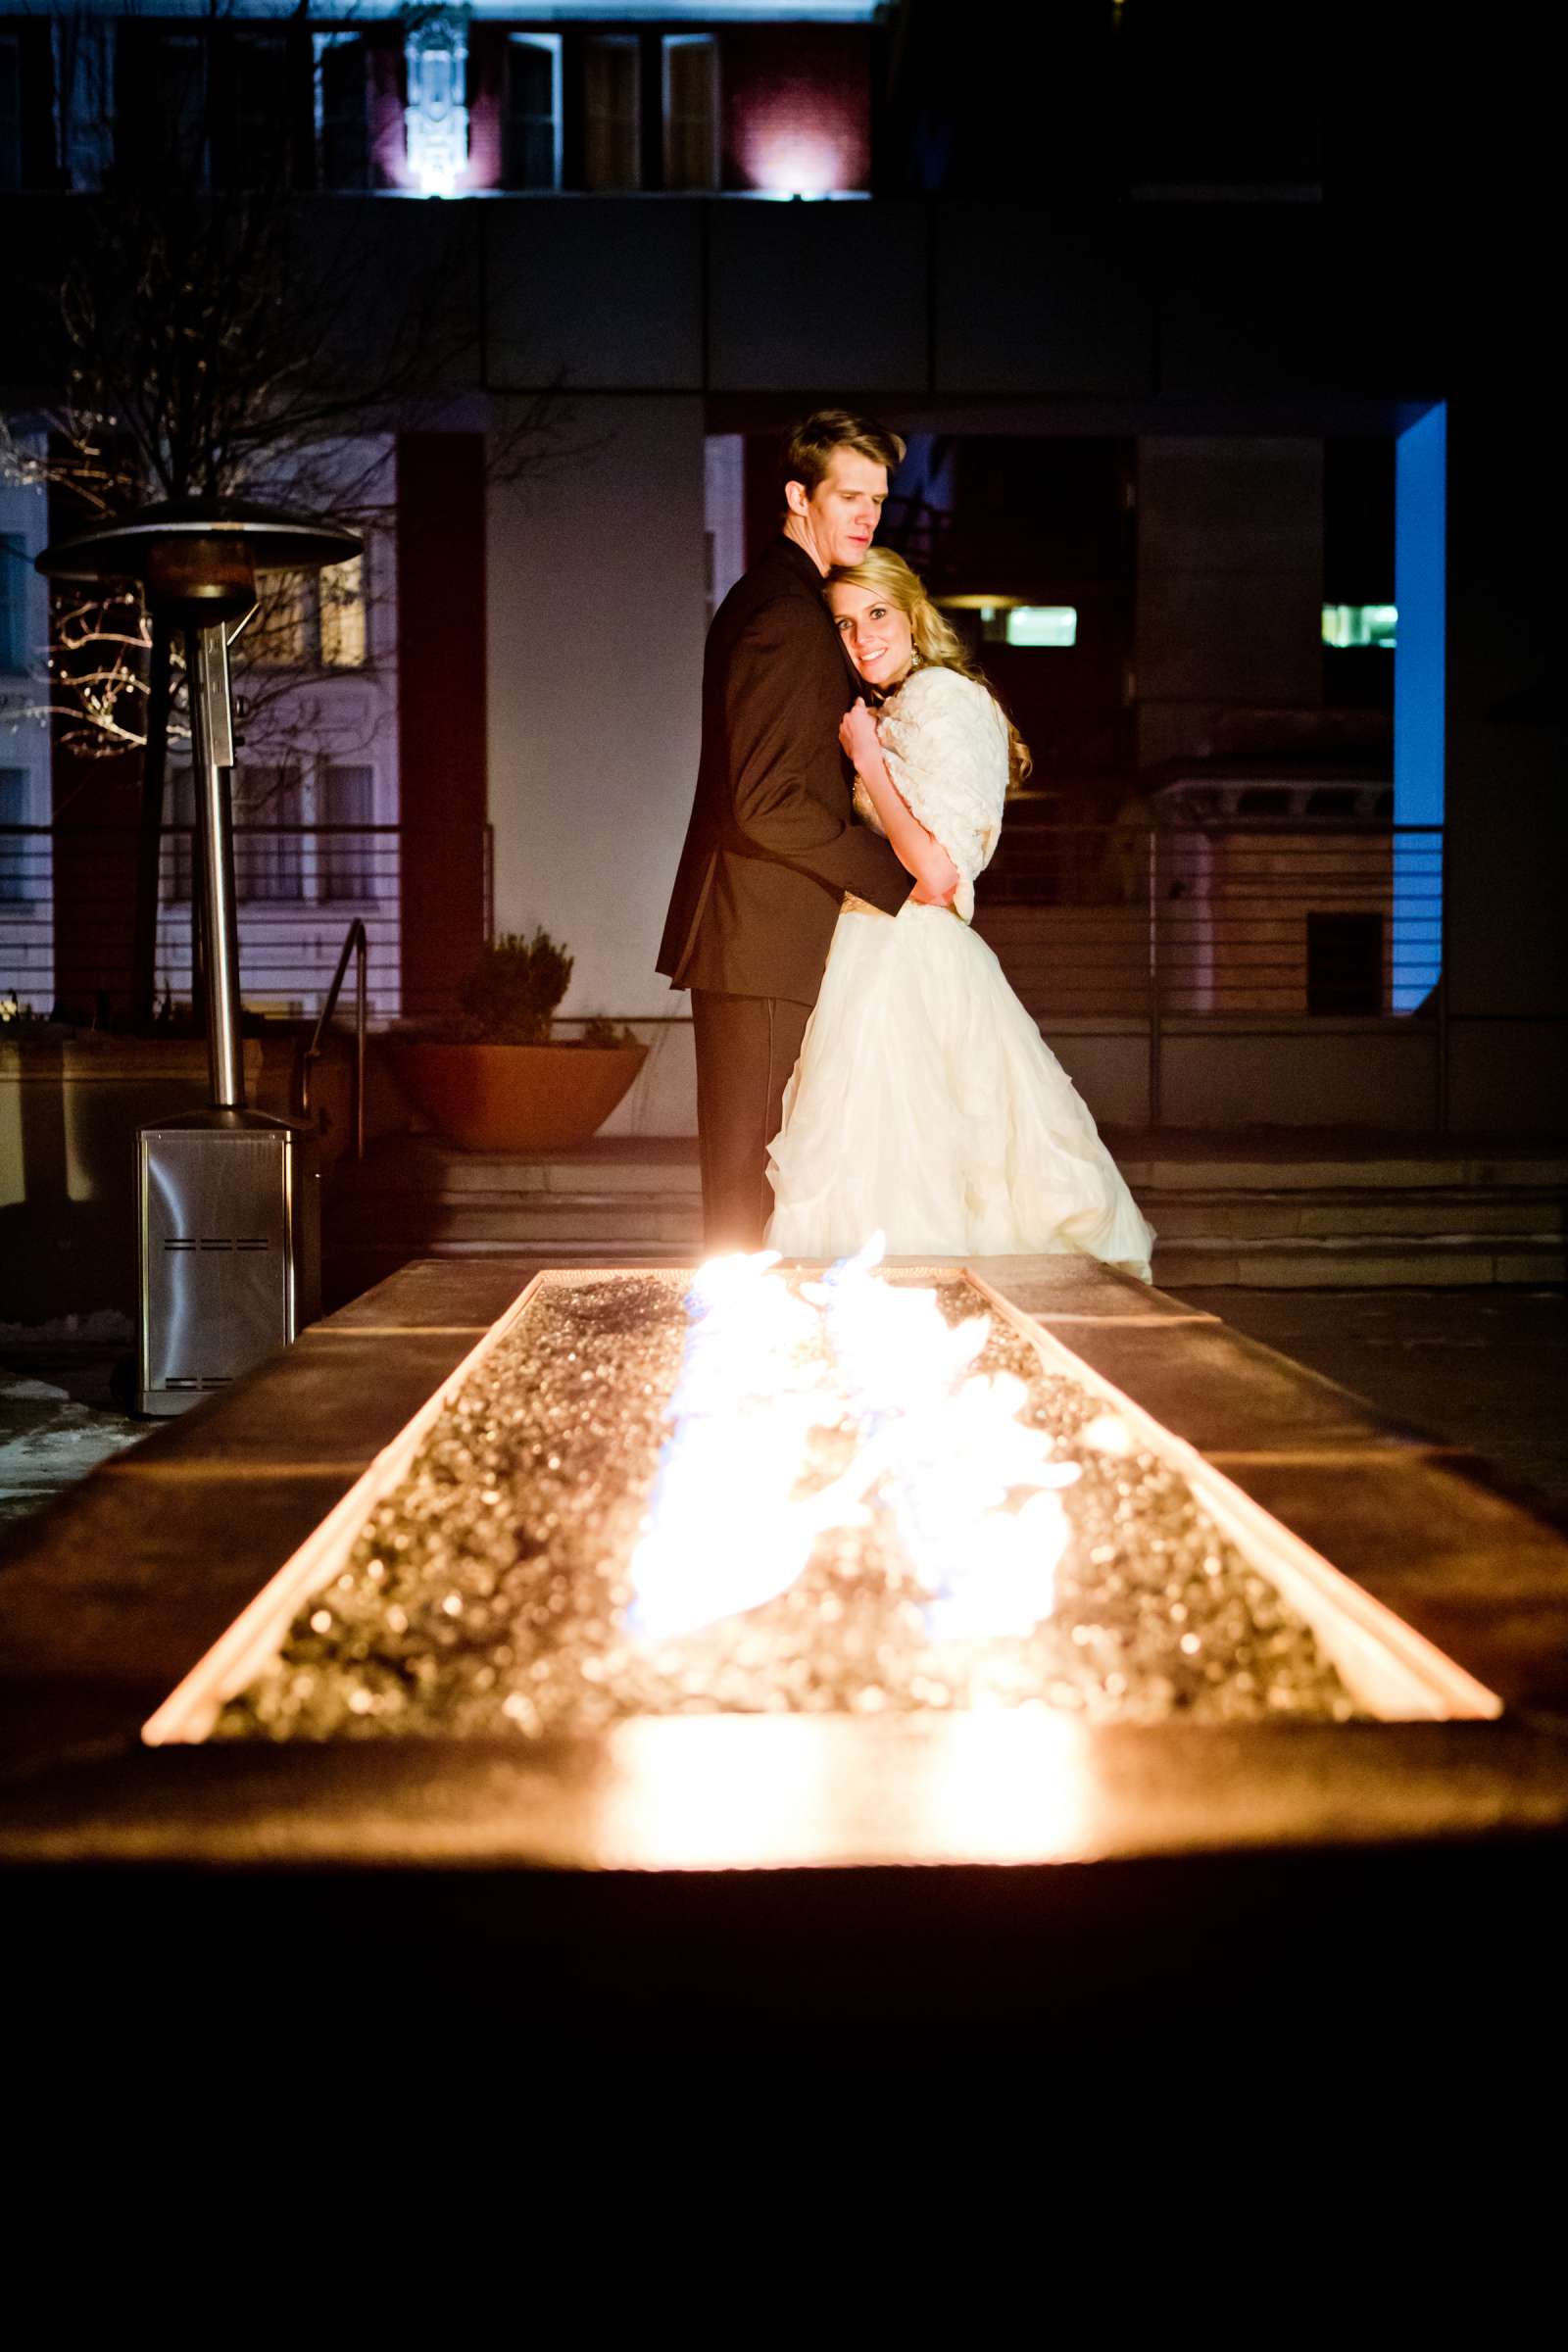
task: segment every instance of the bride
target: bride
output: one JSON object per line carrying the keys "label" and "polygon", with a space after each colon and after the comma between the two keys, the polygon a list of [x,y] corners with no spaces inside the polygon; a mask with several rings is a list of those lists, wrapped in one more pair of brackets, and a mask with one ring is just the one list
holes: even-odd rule
{"label": "bride", "polygon": [[[823,982],[784,1102],[782,1129],[771,1145],[769,1246],[790,1257],[828,1259],[856,1250],[878,1228],[896,1254],[983,1255],[1085,1251],[1148,1280],[1152,1238],[1080,1097],[1006,982],[995,956],[971,928],[974,878],[995,853],[1009,777],[1026,769],[1026,751],[914,571],[894,552],[872,547],[858,564],[832,572],[824,592],[858,674],[885,698],[875,719],[859,700],[842,722],[841,741],[855,764],[857,813],[887,838],[919,888],[893,918],[849,897],[837,922]],[[959,875],[953,906],[927,903],[952,879],[947,858]]]}

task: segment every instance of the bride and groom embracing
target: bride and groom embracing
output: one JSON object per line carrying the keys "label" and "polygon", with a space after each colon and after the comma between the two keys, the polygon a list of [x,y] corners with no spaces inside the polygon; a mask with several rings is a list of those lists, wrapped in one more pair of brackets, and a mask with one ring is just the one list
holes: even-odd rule
{"label": "bride and groom embracing", "polygon": [[1084,1251],[1147,1278],[1152,1237],[1074,1088],[971,925],[974,879],[996,850],[1007,789],[1027,767],[1027,752],[952,628],[900,556],[871,544],[904,442],[866,418],[827,410],[796,428],[781,450],[782,532],[727,595],[708,634],[699,783],[660,953],[659,969],[693,998],[706,1240],[710,1250],[774,1248],[790,1258],[830,1259],[855,1250],[878,1228],[894,1253],[952,1256]]}

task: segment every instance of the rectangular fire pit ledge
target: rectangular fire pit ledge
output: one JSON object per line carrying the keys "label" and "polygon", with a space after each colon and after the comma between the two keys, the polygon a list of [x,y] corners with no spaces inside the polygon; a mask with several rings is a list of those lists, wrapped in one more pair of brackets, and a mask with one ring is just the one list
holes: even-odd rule
{"label": "rectangular fire pit ledge", "polygon": [[[585,1737],[204,1741],[218,1708],[272,1651],[299,1604],[329,1576],[466,1372],[561,1271],[497,1260],[410,1264],[246,1378],[92,1474],[13,1538],[0,1559],[0,1673],[5,1678],[0,1865],[34,1892],[35,1948],[57,1990],[80,1977],[89,1945],[156,1897],[160,1919],[223,1943],[214,1986],[263,1975],[297,1932],[349,1967],[373,1950],[397,1954],[388,1982],[447,1986],[479,2011],[498,1998],[497,1956],[558,2001],[565,2040],[615,2048],[657,2013],[704,2043],[775,2026],[819,2047],[891,2034],[921,2002],[1039,2047],[1068,2005],[1091,2045],[1131,2030],[1120,2004],[1152,1972],[1214,2008],[1213,1955],[1279,1976],[1282,1916],[1444,1953],[1445,1971],[1534,1936],[1568,1838],[1568,1541],[1463,1458],[1175,1299],[1082,1260],[1044,1256],[966,1268],[998,1325],[1028,1338],[1045,1366],[1088,1386],[1186,1475],[1204,1509],[1309,1623],[1370,1719],[1346,1723],[1099,1724],[1042,1707],[927,1713],[631,1716]],[[846,1939],[897,1969],[877,1999],[842,1961]]]}

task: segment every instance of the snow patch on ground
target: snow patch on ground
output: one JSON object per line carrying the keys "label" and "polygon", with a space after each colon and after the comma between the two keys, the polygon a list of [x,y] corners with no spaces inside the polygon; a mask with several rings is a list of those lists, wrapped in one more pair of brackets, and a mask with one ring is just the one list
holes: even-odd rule
{"label": "snow patch on ground", "polygon": [[[0,1526],[15,1523],[147,1433],[146,1427],[102,1400],[118,1346],[103,1350],[83,1346],[79,1323],[75,1330],[57,1329],[52,1343],[36,1349],[43,1361],[25,1370],[0,1364]],[[62,1372],[77,1389],[85,1388],[93,1401],[84,1401],[56,1381],[38,1377],[43,1370]],[[38,1327],[28,1327],[26,1353],[31,1353]],[[0,1347],[4,1347],[4,1327],[0,1327]]]}

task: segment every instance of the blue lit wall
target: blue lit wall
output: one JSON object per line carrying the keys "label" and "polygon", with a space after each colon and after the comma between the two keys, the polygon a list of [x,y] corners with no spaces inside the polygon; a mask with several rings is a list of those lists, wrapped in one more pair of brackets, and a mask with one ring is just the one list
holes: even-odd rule
{"label": "blue lit wall", "polygon": [[[1445,809],[1446,411],[1441,403],[1397,438],[1396,457],[1396,603],[1397,611],[1395,687],[1394,753],[1396,823],[1400,826],[1442,826]],[[1440,977],[1442,960],[1442,836],[1396,836],[1395,854],[1392,1006],[1396,1012],[1413,1011],[1428,997]]]}

